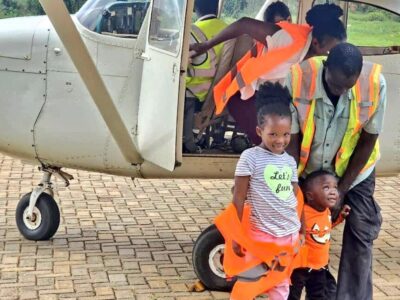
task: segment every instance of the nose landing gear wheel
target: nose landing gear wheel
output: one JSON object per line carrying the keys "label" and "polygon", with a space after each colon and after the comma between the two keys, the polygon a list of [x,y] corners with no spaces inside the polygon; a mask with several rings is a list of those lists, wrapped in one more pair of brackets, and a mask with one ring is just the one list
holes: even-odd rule
{"label": "nose landing gear wheel", "polygon": [[227,281],[226,276],[223,269],[224,241],[223,237],[218,230],[215,225],[211,225],[200,234],[194,245],[192,259],[195,273],[204,285],[210,290],[229,291],[233,288],[234,281]]}
{"label": "nose landing gear wheel", "polygon": [[28,240],[49,240],[56,232],[60,223],[60,211],[53,197],[43,192],[39,197],[33,210],[32,218],[28,218],[28,210],[31,192],[21,198],[17,206],[16,213],[16,220],[17,226],[21,234]]}

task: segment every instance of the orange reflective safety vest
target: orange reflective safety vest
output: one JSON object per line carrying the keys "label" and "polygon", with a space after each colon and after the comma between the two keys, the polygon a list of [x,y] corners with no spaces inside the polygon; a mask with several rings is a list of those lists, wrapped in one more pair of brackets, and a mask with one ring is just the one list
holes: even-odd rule
{"label": "orange reflective safety vest", "polygon": [[[345,172],[351,157],[359,139],[362,130],[364,126],[375,112],[378,106],[380,99],[380,81],[381,65],[368,62],[364,62],[362,70],[359,78],[355,85],[351,90],[353,98],[350,105],[350,115],[346,131],[335,159],[335,173],[341,178]],[[298,174],[301,175],[305,168],[309,157],[315,132],[314,114],[316,102],[315,95],[317,75],[322,65],[322,61],[325,57],[314,57],[295,65],[291,68],[292,86],[292,96],[294,104],[297,110],[300,127],[301,132],[303,136],[301,147]],[[374,165],[379,158],[379,142],[377,141],[372,153],[362,172]]]}
{"label": "orange reflective safety vest", "polygon": [[278,26],[289,33],[293,40],[292,44],[282,48],[276,49],[263,53],[264,45],[259,42],[239,60],[235,67],[218,82],[214,88],[214,99],[216,107],[216,114],[221,114],[229,100],[237,91],[250,84],[266,73],[272,70],[283,62],[284,62],[294,55],[300,50],[304,48],[307,42],[309,34],[312,29],[309,25],[303,25],[293,24],[286,22],[279,22]]}
{"label": "orange reflective safety vest", "polygon": [[[237,280],[232,290],[231,299],[238,300],[242,300],[253,299],[257,296],[264,293],[290,277],[293,269],[304,265],[307,255],[307,251],[306,247],[287,245],[289,246],[283,246],[272,243],[262,242],[253,240],[248,234],[250,227],[250,207],[247,205],[244,206],[242,221],[239,220],[235,206],[231,203],[214,221],[225,240],[224,261],[223,260],[224,271],[228,277],[233,277],[245,272],[261,264],[266,265],[268,269],[264,275],[255,280],[250,282]],[[252,254],[252,259],[237,256],[233,250],[233,240],[248,252]],[[301,203],[303,202],[301,192],[296,196],[301,197]]]}

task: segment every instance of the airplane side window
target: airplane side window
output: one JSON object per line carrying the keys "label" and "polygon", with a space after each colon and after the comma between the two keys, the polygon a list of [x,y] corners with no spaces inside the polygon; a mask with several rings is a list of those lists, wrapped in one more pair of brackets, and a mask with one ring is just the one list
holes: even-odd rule
{"label": "airplane side window", "polygon": [[149,36],[149,44],[157,48],[176,54],[179,50],[180,40],[184,22],[184,0],[154,0],[152,9]]}
{"label": "airplane side window", "polygon": [[336,4],[340,6],[344,9],[345,15],[344,22],[346,22],[347,30],[348,42],[358,46],[364,56],[394,54],[400,53],[400,16],[392,12],[364,3],[358,3],[346,1],[330,0],[314,0],[313,5],[319,4],[323,4],[327,2]]}
{"label": "airplane side window", "polygon": [[289,10],[291,14],[291,18],[293,23],[297,23],[298,22],[299,6],[299,1],[297,0],[285,0],[281,1],[284,2],[289,8]]}
{"label": "airplane side window", "polygon": [[128,38],[136,38],[140,30],[150,3],[150,0],[131,0],[127,1],[109,0],[89,0],[78,12],[76,16],[82,25],[95,32],[102,34]]}
{"label": "airplane side window", "polygon": [[353,44],[359,46],[364,55],[378,55],[400,53],[400,16],[394,13],[367,4],[357,3],[349,3],[347,27],[348,41]]}
{"label": "airplane side window", "polygon": [[243,17],[250,17],[255,18],[257,14],[263,6],[266,1],[264,0],[257,0],[253,1],[245,0],[239,0],[237,1],[224,1],[221,10],[221,17],[226,23],[230,24],[239,19]]}
{"label": "airplane side window", "polygon": [[76,16],[79,21],[82,25],[90,30],[95,31],[96,25],[98,21],[98,20],[102,15],[105,7],[111,3],[116,1],[114,0],[90,0],[86,2],[76,14]]}
{"label": "airplane side window", "polygon": [[132,38],[136,38],[139,33],[141,27],[145,17],[149,4],[149,2],[138,2],[116,2],[111,4],[105,8],[101,17],[97,22],[95,31],[99,33],[104,34],[122,37]]}
{"label": "airplane side window", "polygon": [[[238,1],[224,1],[223,5],[221,9],[221,17],[226,23],[230,24],[239,19],[243,17],[248,17],[255,18],[263,7],[266,1],[264,0],[252,0],[254,1],[246,0],[240,0]],[[282,0],[289,8],[292,17],[292,21],[296,24],[299,9],[298,0]],[[277,1],[275,0],[270,0],[270,3]]]}

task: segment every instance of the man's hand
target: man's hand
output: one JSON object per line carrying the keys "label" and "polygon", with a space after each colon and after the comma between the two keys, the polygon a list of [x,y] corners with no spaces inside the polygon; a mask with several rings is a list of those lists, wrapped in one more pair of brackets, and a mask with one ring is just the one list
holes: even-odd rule
{"label": "man's hand", "polygon": [[331,209],[331,211],[332,221],[335,222],[338,218],[342,210],[344,203],[344,197],[348,190],[348,188],[339,183],[338,189],[339,197],[338,201],[335,206],[335,207]]}
{"label": "man's hand", "polygon": [[210,47],[209,46],[206,41],[203,43],[198,43],[190,44],[189,49],[190,52],[189,53],[190,58],[193,58],[202,54],[208,51]]}
{"label": "man's hand", "polygon": [[338,218],[342,210],[343,202],[341,198],[340,198],[335,206],[336,207],[331,208],[331,213],[332,221],[335,222]]}
{"label": "man's hand", "polygon": [[241,257],[245,256],[244,252],[242,250],[241,246],[237,243],[234,241],[232,241],[232,247],[234,252],[237,256]]}
{"label": "man's hand", "polygon": [[351,210],[351,207],[346,204],[347,205],[344,205],[340,213],[343,218],[346,218],[349,214]]}
{"label": "man's hand", "polygon": [[[333,215],[333,211],[331,212],[332,218],[332,228],[333,228],[339,224],[344,221],[349,214],[351,210],[351,207],[348,205],[346,204],[342,206],[340,210],[337,211],[339,212],[334,220]],[[336,210],[335,213],[337,212]]]}

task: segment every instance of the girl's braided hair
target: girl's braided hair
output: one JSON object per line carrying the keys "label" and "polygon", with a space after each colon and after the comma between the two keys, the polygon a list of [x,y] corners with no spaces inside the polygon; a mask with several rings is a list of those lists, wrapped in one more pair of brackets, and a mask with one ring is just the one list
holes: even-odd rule
{"label": "girl's braided hair", "polygon": [[263,126],[265,119],[264,117],[267,115],[273,115],[282,117],[286,117],[291,119],[291,115],[290,104],[292,98],[287,88],[282,86],[280,83],[276,82],[277,83],[266,82],[260,86],[256,96],[256,100],[257,120],[258,126]]}

